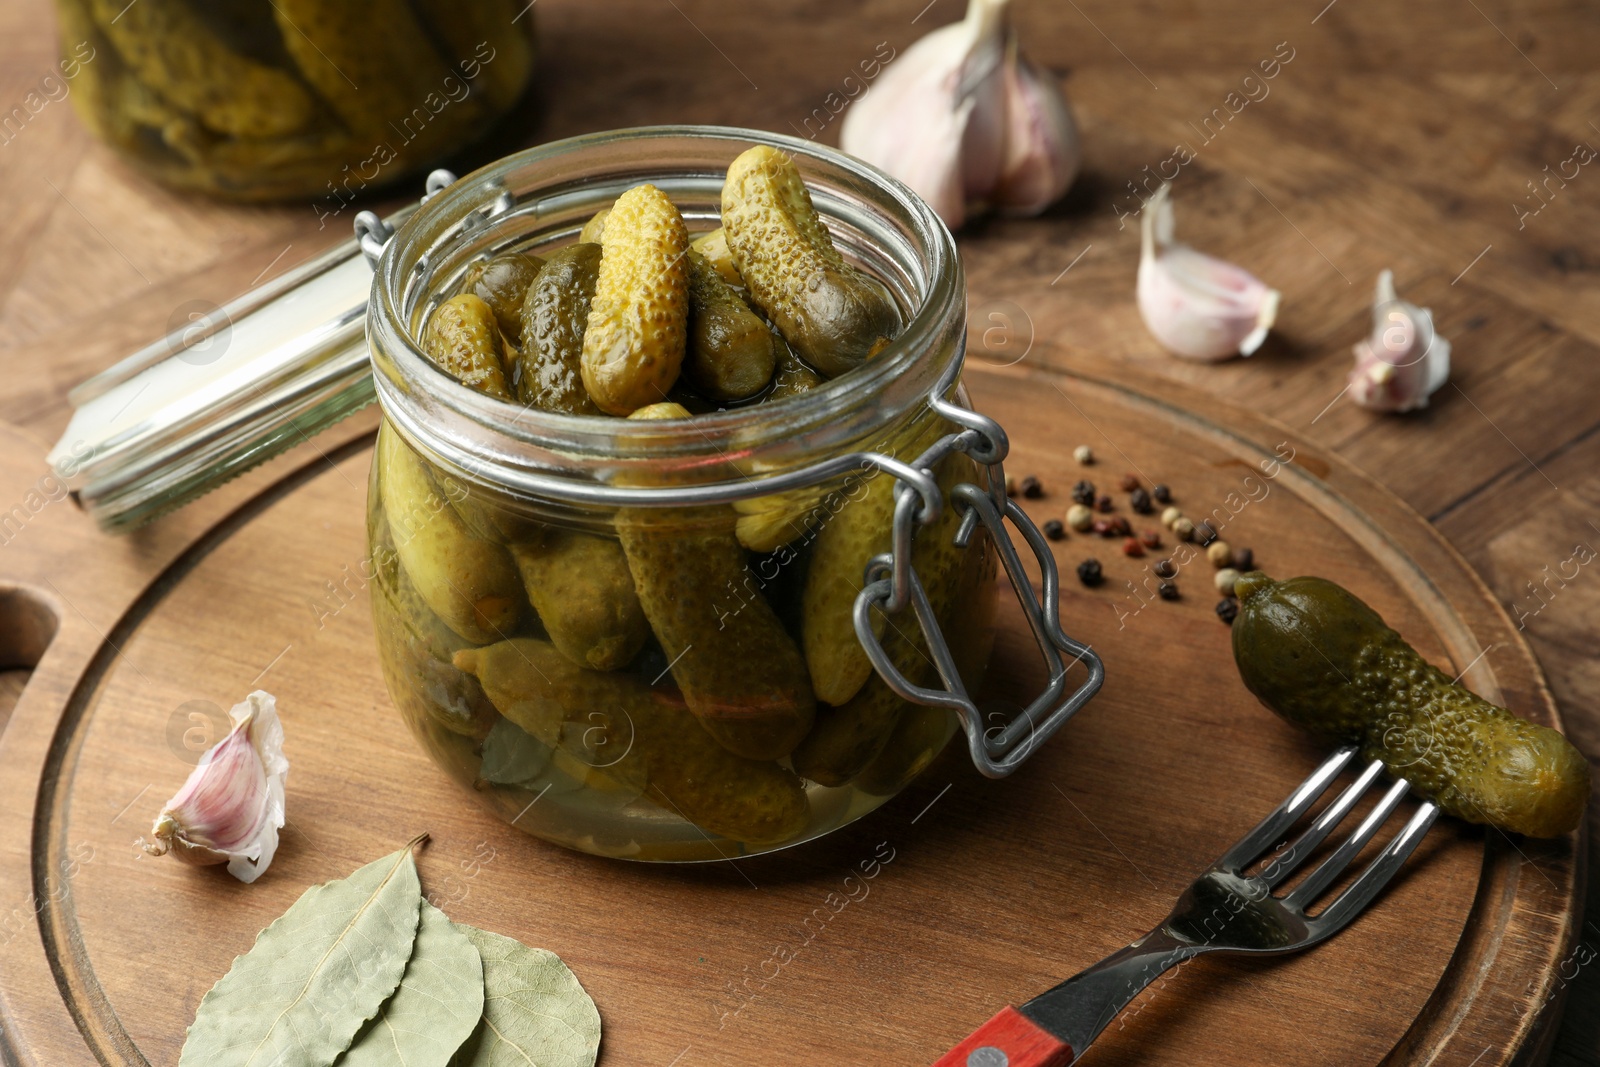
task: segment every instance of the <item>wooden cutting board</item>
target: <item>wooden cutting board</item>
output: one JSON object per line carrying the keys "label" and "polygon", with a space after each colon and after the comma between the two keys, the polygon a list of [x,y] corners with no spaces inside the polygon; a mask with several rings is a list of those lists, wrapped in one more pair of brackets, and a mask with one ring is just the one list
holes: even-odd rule
{"label": "wooden cutting board", "polygon": [[[1018,1003],[1129,941],[1159,921],[1182,886],[1287,793],[1321,758],[1315,745],[1259,706],[1239,683],[1204,562],[1180,572],[1181,601],[1144,600],[1125,586],[1153,561],[1123,558],[1116,543],[1076,534],[1058,543],[1064,627],[1103,655],[1108,677],[1098,698],[1009,781],[983,780],[954,748],[895,802],[822,841],[763,858],[693,866],[646,866],[571,854],[498,823],[424,757],[393,710],[379,674],[360,564],[365,556],[363,513],[373,418],[370,412],[158,525],[125,538],[103,537],[44,481],[39,443],[0,428],[0,502],[18,501],[0,549],[0,667],[37,665],[0,740],[0,1056],[24,1064],[174,1064],[200,996],[302,891],[430,832],[419,859],[425,891],[452,916],[557,951],[592,992],[605,1022],[605,1065],[927,1064],[1006,1002]],[[1537,1061],[1572,969],[1580,840],[1526,841],[1444,819],[1371,912],[1316,951],[1275,961],[1198,960],[1166,976],[1111,1027],[1091,1053],[1096,1064],[1447,1064],[1476,1067]],[[1550,725],[1558,715],[1532,656],[1495,601],[1459,556],[1405,504],[1341,462],[1261,417],[1209,403],[1205,417],[1133,387],[1047,371],[975,367],[967,377],[976,403],[1011,430],[1011,474],[1039,476],[1047,495],[1025,503],[1038,520],[1061,515],[1080,476],[1110,488],[1128,470],[1170,485],[1187,513],[1225,518],[1223,536],[1277,575],[1320,573],[1357,591],[1432,660],[1486,695]],[[256,686],[276,693],[287,733],[289,822],[275,864],[256,885],[142,855],[133,843],[188,772],[207,724]],[[1008,605],[991,675],[990,699],[1022,704],[1041,680],[1019,611]],[[1088,555],[1101,559],[1109,581],[1090,591],[1071,576]],[[1100,457],[1086,470],[1069,458],[1081,442]]]}

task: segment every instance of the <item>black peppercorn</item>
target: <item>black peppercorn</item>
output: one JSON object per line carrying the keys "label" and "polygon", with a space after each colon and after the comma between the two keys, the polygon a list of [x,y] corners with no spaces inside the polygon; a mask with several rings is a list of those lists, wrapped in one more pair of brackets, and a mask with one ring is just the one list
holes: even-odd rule
{"label": "black peppercorn", "polygon": [[1169,487],[1164,484],[1158,484],[1153,487],[1153,495],[1155,500],[1164,505],[1170,503],[1172,499],[1172,495]]}
{"label": "black peppercorn", "polygon": [[1130,505],[1134,511],[1140,514],[1150,514],[1154,509],[1149,493],[1142,488],[1135,488],[1130,495]]}
{"label": "black peppercorn", "polygon": [[1161,578],[1166,579],[1174,577],[1176,573],[1176,567],[1170,559],[1162,559],[1157,562],[1154,567],[1154,571],[1157,576]]}
{"label": "black peppercorn", "polygon": [[1114,509],[1114,502],[1110,495],[1100,495],[1094,504],[1097,510],[1103,513],[1108,513]]}
{"label": "black peppercorn", "polygon": [[1193,541],[1203,547],[1207,546],[1217,539],[1218,535],[1214,527],[1207,521],[1202,520],[1194,525]]}
{"label": "black peppercorn", "polygon": [[1097,559],[1089,558],[1079,563],[1076,570],[1079,579],[1082,584],[1089,587],[1098,586],[1103,580],[1102,566]]}
{"label": "black peppercorn", "polygon": [[1171,580],[1160,582],[1158,586],[1158,593],[1163,600],[1174,601],[1180,598],[1180,594],[1177,585]]}
{"label": "black peppercorn", "polygon": [[1021,493],[1025,498],[1036,499],[1044,497],[1044,490],[1042,484],[1036,476],[1030,475],[1024,477],[1021,483]]}
{"label": "black peppercorn", "polygon": [[1242,574],[1253,570],[1253,551],[1248,548],[1238,548],[1233,550],[1233,561],[1232,566]]}
{"label": "black peppercorn", "polygon": [[1231,597],[1227,597],[1218,602],[1214,610],[1221,621],[1231,626],[1237,616],[1239,609],[1237,600]]}
{"label": "black peppercorn", "polygon": [[1055,519],[1051,519],[1044,522],[1043,531],[1046,537],[1051,540],[1061,540],[1066,536],[1064,526],[1061,520]]}
{"label": "black peppercorn", "polygon": [[1094,483],[1086,480],[1080,480],[1074,485],[1071,495],[1073,502],[1088,506],[1092,506],[1095,502],[1096,496]]}

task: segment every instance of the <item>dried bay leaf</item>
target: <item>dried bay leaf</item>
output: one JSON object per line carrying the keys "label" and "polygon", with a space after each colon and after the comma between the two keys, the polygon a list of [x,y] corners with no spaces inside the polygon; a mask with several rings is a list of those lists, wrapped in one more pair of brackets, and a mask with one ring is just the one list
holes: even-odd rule
{"label": "dried bay leaf", "polygon": [[452,1067],[510,1067],[537,1063],[538,1067],[593,1067],[598,1054],[601,1024],[598,1010],[573,973],[553,952],[528,947],[513,939],[461,924],[456,925],[474,944],[482,957],[485,992],[482,1022],[452,1062]]}
{"label": "dried bay leaf", "polygon": [[255,944],[203,998],[179,1059],[182,1067],[329,1067],[398,988],[416,940],[422,897],[411,845],[363,867],[347,877],[310,888],[280,917],[259,934]]}
{"label": "dried bay leaf", "polygon": [[484,996],[483,967],[477,947],[439,909],[423,901],[415,944],[398,988],[373,1021],[359,1035],[339,1063],[340,1067],[447,1067],[453,1055],[471,1035],[482,1016]]}
{"label": "dried bay leaf", "polygon": [[551,759],[551,749],[508,719],[498,718],[484,739],[479,778],[491,784],[526,788],[533,787],[544,773]]}

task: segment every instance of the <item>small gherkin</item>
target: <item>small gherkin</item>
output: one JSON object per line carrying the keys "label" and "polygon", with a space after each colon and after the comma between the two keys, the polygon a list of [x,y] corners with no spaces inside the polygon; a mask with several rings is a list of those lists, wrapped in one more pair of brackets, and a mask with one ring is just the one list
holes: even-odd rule
{"label": "small gherkin", "polygon": [[1470,821],[1536,837],[1557,837],[1579,826],[1590,791],[1590,770],[1582,755],[1559,732],[1531,722],[1472,693],[1426,661],[1368,605],[1332,581],[1310,576],[1275,581],[1257,570],[1241,577],[1235,586],[1241,609],[1231,631],[1235,658],[1246,687],[1277,714],[1333,744],[1359,743],[1364,759],[1380,759],[1391,772],[1448,813]]}

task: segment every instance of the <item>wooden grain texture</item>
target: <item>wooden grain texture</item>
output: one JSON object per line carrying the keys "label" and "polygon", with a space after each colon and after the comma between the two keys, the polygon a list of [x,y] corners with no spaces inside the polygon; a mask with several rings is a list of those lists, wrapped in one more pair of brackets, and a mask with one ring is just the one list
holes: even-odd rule
{"label": "wooden grain texture", "polygon": [[[1515,203],[1579,141],[1600,145],[1600,78],[1592,68],[1600,16],[1578,0],[1438,0],[1401,6],[1361,0],[1282,5],[1252,0],[1173,6],[1015,1],[1030,52],[1063,75],[1084,132],[1085,170],[1068,199],[1040,219],[979,222],[960,236],[973,304],[974,346],[1000,339],[997,359],[1157,377],[1161,394],[1199,411],[1214,397],[1274,416],[1326,454],[1344,456],[1424,512],[1483,575],[1542,663],[1574,739],[1592,759],[1600,752],[1600,671],[1592,656],[1600,630],[1600,589],[1591,566],[1560,576],[1576,545],[1600,543],[1600,407],[1595,401],[1600,289],[1594,283],[1600,205],[1588,167],[1519,230]],[[162,190],[140,180],[89,139],[63,100],[49,105],[0,148],[0,249],[0,418],[17,429],[5,447],[41,474],[43,449],[65,425],[67,388],[165,329],[174,311],[191,300],[219,301],[314,254],[345,231],[319,227],[312,204],[240,209]],[[795,0],[739,10],[707,0],[539,0],[545,57],[538,96],[491,142],[457,167],[544,139],[628,124],[703,120],[796,132],[880,40],[901,50],[928,27],[958,17],[959,0]],[[1176,188],[1180,233],[1198,246],[1247,264],[1286,293],[1280,328],[1257,358],[1212,368],[1168,358],[1143,331],[1131,302],[1137,235],[1116,218],[1130,203],[1127,184],[1161,159],[1280,41],[1296,50],[1265,99],[1251,104],[1185,166]],[[1336,398],[1366,318],[1372,277],[1392,266],[1403,294],[1434,308],[1441,331],[1455,342],[1455,379],[1423,414],[1405,418],[1373,417]],[[0,109],[9,110],[47,73],[56,47],[46,0],[0,4]],[[1553,1063],[1600,1065],[1600,968],[1567,963],[1565,1024],[1555,1041]],[[158,567],[223,514],[209,502],[152,532],[97,552],[135,568]],[[107,630],[114,620],[86,601],[77,623]],[[98,592],[116,604],[137,591],[111,577]],[[1586,923],[1579,950],[1600,946],[1600,927]],[[1036,445],[1047,457],[1063,444],[1051,430]],[[1496,645],[1484,658],[1498,670],[1508,651]],[[822,127],[819,139],[836,143],[837,121]],[[0,564],[17,555],[8,537]]]}

